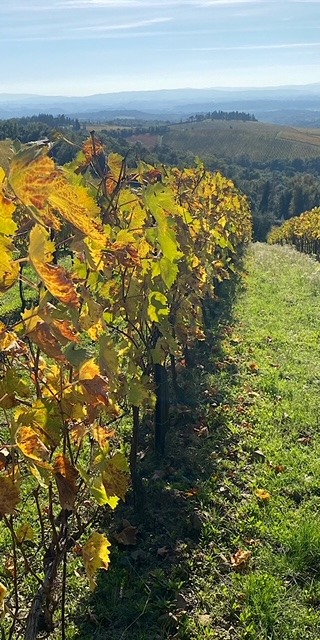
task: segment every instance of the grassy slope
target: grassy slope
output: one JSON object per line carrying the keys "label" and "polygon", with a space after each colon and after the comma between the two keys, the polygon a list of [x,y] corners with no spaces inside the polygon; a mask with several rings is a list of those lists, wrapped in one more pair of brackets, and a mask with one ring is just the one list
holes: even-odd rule
{"label": "grassy slope", "polygon": [[[223,314],[217,314],[213,336],[200,345],[194,367],[180,371],[180,383],[187,391],[189,400],[201,402],[196,406],[174,412],[166,460],[155,463],[146,444],[140,452],[145,499],[136,513],[129,503],[116,513],[116,520],[110,528],[121,528],[124,517],[138,528],[137,544],[132,546],[113,545],[111,569],[101,575],[98,588],[91,598],[78,599],[75,621],[79,631],[69,636],[78,640],[120,640],[301,640],[318,640],[320,624],[320,500],[319,361],[320,266],[313,260],[290,249],[256,244],[252,247],[246,261],[247,274],[236,297],[231,318],[227,304]],[[247,552],[246,561],[237,568],[232,565],[236,552]],[[263,490],[263,500],[256,495],[256,490]]]}
{"label": "grassy slope", "polygon": [[189,150],[202,157],[206,155],[216,155],[223,158],[238,157],[242,155],[248,155],[252,160],[264,162],[277,159],[312,158],[320,155],[320,130],[301,129],[257,122],[223,121],[205,121],[198,123],[185,123],[172,126],[169,133],[163,135],[162,142],[174,148],[185,152]]}

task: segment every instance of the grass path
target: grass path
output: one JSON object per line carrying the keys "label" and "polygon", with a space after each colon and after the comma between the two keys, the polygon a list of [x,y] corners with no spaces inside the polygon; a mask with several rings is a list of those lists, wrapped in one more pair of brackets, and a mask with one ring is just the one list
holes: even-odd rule
{"label": "grass path", "polygon": [[193,368],[181,371],[179,382],[197,407],[174,409],[165,460],[156,462],[148,448],[140,451],[144,501],[138,513],[128,504],[115,514],[121,528],[122,517],[138,528],[137,546],[113,548],[110,570],[100,576],[98,588],[91,598],[80,599],[75,622],[79,633],[67,637],[79,640],[288,640],[319,640],[320,630],[320,264],[287,248],[254,244],[246,257],[244,278],[225,314],[217,314],[211,338],[200,346]]}
{"label": "grass path", "polygon": [[203,557],[202,567],[194,566],[193,587],[202,615],[187,618],[185,638],[211,639],[290,640],[317,640],[320,634],[320,299],[320,266],[313,260],[290,249],[256,244],[248,254],[243,288],[233,308],[232,330],[226,326],[222,346],[224,368],[211,379],[212,386],[217,385],[225,399],[220,411],[224,416],[223,422],[229,433],[224,452],[220,449],[213,457],[218,456],[216,472],[202,486],[204,523],[201,545]]}

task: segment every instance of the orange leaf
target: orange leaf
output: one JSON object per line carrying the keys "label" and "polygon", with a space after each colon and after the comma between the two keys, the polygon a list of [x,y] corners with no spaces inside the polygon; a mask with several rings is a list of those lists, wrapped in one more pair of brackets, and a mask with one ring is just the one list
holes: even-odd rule
{"label": "orange leaf", "polygon": [[[53,160],[47,156],[43,150],[39,152],[29,147],[29,149],[24,149],[14,156],[10,166],[9,182],[14,192],[24,205],[30,207],[30,211],[38,221],[41,220],[47,225],[59,230],[61,226],[60,222],[50,209],[48,211],[48,197],[58,173]],[[33,211],[33,206],[37,211]]]}
{"label": "orange leaf", "polygon": [[99,425],[95,424],[97,425],[93,425],[92,430],[93,437],[98,444],[101,449],[104,449],[106,445],[109,441],[115,434],[115,431],[107,428],[103,426]]}
{"label": "orange leaf", "polygon": [[40,225],[35,225],[30,233],[29,258],[39,276],[50,293],[63,303],[74,307],[78,306],[79,299],[72,280],[67,274],[65,270],[61,267],[50,263],[52,259],[52,252],[54,247],[53,243],[49,241],[49,235],[45,228]]}
{"label": "orange leaf", "polygon": [[97,404],[109,405],[108,392],[109,388],[107,379],[100,375],[100,370],[97,364],[91,359],[82,365],[79,371],[79,381],[89,396],[90,401],[93,406],[97,406]]}

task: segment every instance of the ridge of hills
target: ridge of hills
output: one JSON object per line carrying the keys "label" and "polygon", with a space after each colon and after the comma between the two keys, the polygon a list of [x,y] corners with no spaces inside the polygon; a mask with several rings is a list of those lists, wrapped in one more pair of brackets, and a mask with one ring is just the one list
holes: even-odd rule
{"label": "ridge of hills", "polygon": [[207,112],[217,109],[230,111],[236,110],[254,113],[258,119],[263,121],[305,125],[313,122],[320,123],[320,82],[310,85],[249,88],[229,88],[179,89],[140,91],[126,91],[114,93],[104,93],[86,96],[56,96],[24,94],[12,94],[0,93],[0,118],[4,119],[32,115],[42,112],[58,115],[62,113],[81,119],[110,119],[116,117],[130,117],[150,120],[150,113],[154,119],[177,120],[193,113]]}

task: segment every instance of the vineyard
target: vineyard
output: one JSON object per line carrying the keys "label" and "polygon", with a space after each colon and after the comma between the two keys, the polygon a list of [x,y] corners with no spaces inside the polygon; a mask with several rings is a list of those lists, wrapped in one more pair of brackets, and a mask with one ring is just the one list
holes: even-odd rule
{"label": "vineyard", "polygon": [[174,149],[185,152],[190,151],[202,157],[214,154],[219,158],[239,158],[244,155],[248,156],[252,162],[264,162],[276,160],[292,160],[296,158],[314,158],[319,157],[320,139],[318,130],[309,130],[257,122],[221,121],[205,121],[203,122],[185,123],[171,126],[170,131],[162,137],[162,143]]}
{"label": "vineyard", "polygon": [[[68,574],[74,558],[82,558],[90,590],[94,590],[99,569],[109,569],[110,543],[107,532],[97,525],[100,512],[113,511],[130,492],[136,505],[142,488],[139,473],[138,446],[146,432],[140,428],[147,419],[157,462],[165,453],[171,406],[179,401],[179,366],[191,366],[191,349],[205,337],[206,317],[214,303],[217,285],[236,271],[238,255],[251,236],[251,217],[246,198],[223,175],[207,173],[200,163],[195,169],[155,168],[142,162],[133,170],[126,167],[126,159],[117,154],[107,154],[93,133],[74,162],[60,169],[45,151],[16,145],[9,165],[0,170],[0,237],[1,249],[0,284],[2,306],[13,291],[19,296],[20,310],[2,317],[0,328],[1,371],[0,390],[1,429],[0,460],[0,535],[5,544],[0,562],[0,608],[5,638],[30,640],[53,633],[63,640],[67,638]],[[122,540],[131,534],[125,526]]]}
{"label": "vineyard", "polygon": [[270,233],[268,237],[268,241],[271,245],[276,243],[293,245],[299,251],[309,254],[319,255],[320,251],[320,208],[315,208],[298,216],[291,218],[285,222],[279,227],[275,227]]}

